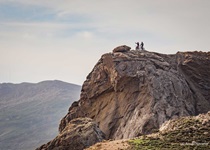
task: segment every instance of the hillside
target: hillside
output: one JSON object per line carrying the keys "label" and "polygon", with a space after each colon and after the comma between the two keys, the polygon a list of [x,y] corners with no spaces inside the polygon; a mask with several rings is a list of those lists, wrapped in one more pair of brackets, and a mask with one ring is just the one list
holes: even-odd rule
{"label": "hillside", "polygon": [[176,119],[170,120],[164,123],[161,127],[158,132],[144,136],[136,137],[138,138],[124,140],[108,141],[104,141],[100,143],[98,143],[86,149],[87,150],[109,150],[107,149],[116,150],[120,150],[118,149],[125,150],[166,150],[170,149],[171,150],[178,150],[182,149],[186,150],[190,150],[194,149],[199,150],[209,150],[210,148],[210,112],[206,113],[208,114],[201,114],[195,117],[196,116],[183,117]]}
{"label": "hillside", "polygon": [[74,100],[79,98],[79,95],[81,87],[77,85],[67,83],[60,81],[54,80],[56,81],[44,81],[36,84],[28,83],[15,84],[9,83],[4,83],[0,84],[0,143],[0,150],[18,150],[16,149],[26,150],[35,149],[36,146],[46,142],[50,140],[55,137],[58,132],[57,127],[61,118],[67,111],[69,106]]}
{"label": "hillside", "polygon": [[[62,149],[68,150],[70,145],[68,139],[72,139],[66,130],[72,126],[71,121],[80,118],[90,118],[97,123],[99,128],[105,135],[105,139],[111,139],[115,140],[120,139],[127,139],[149,134],[153,131],[158,129],[166,121],[186,116],[194,116],[203,113],[207,113],[210,109],[210,75],[210,52],[181,52],[171,55],[156,53],[144,50],[130,50],[131,48],[124,45],[114,49],[112,53],[105,54],[101,57],[85,80],[81,90],[80,99],[72,104],[67,114],[61,121],[59,128],[59,135],[53,140],[37,149],[52,149],[58,147]],[[88,135],[89,131],[77,130],[75,127],[74,133],[82,132],[78,136]],[[90,144],[87,139],[83,139],[83,147],[88,147]],[[94,141],[101,141],[101,138]],[[75,141],[74,145],[79,144]],[[67,135],[69,135],[65,138],[61,138]],[[78,148],[75,145],[75,150]]]}

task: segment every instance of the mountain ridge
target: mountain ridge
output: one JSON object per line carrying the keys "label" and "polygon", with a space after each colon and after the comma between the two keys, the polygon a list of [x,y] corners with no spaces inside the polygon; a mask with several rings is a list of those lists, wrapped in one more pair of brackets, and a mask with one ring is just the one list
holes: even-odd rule
{"label": "mountain ridge", "polygon": [[25,150],[34,149],[36,146],[46,142],[52,138],[57,134],[57,127],[61,117],[64,115],[68,108],[68,107],[74,100],[79,98],[79,94],[81,87],[77,85],[57,80],[50,80],[37,83],[28,83],[24,82],[19,84],[5,83],[0,84],[0,128],[2,132],[0,135],[0,146],[2,150],[12,149],[20,149]]}

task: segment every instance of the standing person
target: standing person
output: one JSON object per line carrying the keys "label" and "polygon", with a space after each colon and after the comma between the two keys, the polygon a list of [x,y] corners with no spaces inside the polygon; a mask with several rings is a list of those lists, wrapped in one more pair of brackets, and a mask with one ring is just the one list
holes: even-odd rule
{"label": "standing person", "polygon": [[144,44],[145,43],[141,42],[141,50],[144,50]]}
{"label": "standing person", "polygon": [[136,49],[137,50],[139,50],[139,42],[134,43],[137,44]]}

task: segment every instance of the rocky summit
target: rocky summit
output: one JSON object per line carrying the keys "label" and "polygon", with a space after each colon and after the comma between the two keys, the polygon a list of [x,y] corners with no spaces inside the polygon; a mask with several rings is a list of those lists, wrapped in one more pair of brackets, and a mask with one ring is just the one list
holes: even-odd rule
{"label": "rocky summit", "polygon": [[157,129],[167,120],[179,118],[181,116],[191,116],[208,112],[210,108],[210,52],[179,52],[173,55],[160,54],[143,50],[130,50],[130,47],[124,45],[114,49],[112,53],[103,54],[83,84],[79,101],[74,102],[70,108],[67,114],[61,121],[59,128],[61,135],[71,123],[72,119],[89,117],[90,118],[97,123],[100,129],[105,135],[106,139],[123,139],[136,137],[144,134],[148,134],[152,132],[152,130]]}

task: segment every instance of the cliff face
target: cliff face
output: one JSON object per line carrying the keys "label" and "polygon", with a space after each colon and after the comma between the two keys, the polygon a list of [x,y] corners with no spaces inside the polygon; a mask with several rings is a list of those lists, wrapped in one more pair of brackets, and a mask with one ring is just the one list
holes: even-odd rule
{"label": "cliff face", "polygon": [[200,52],[188,52],[184,53],[178,53],[179,59],[178,58],[179,67],[179,71],[183,74],[191,89],[193,93],[193,95],[196,100],[196,113],[198,114],[202,112],[203,113],[209,111],[209,107],[207,107],[210,103],[210,52],[206,53]]}
{"label": "cliff face", "polygon": [[[92,71],[88,76],[82,87],[80,99],[72,104],[66,116],[61,121],[59,128],[60,134],[53,140],[38,149],[54,149],[58,148],[55,143],[64,149],[82,149],[77,146],[72,147],[71,143],[73,139],[69,133],[69,127],[74,126],[71,121],[77,118],[90,118],[99,125],[97,130],[105,134],[105,139],[117,139],[130,138],[145,134],[151,133],[153,129],[158,129],[165,121],[183,116],[190,116],[208,112],[210,109],[210,52],[179,52],[173,55],[168,55],[150,52],[146,51],[130,50],[130,47],[124,45],[114,49],[112,53],[104,54],[95,66]],[[83,149],[103,139],[98,137],[98,132],[94,133],[97,137],[93,143],[86,143],[88,136],[78,135],[78,139],[84,139]],[[91,131],[86,130],[85,135]],[[75,133],[79,132],[76,127]],[[75,126],[81,126],[79,124]]]}
{"label": "cliff face", "polygon": [[202,52],[179,52],[174,55],[167,55],[143,51],[139,51],[133,50],[129,51],[129,47],[124,46],[114,50],[114,53],[110,53],[104,54],[87,77],[87,78],[83,85],[79,101],[73,103],[69,110],[68,114],[61,120],[59,130],[61,133],[72,119],[82,117],[89,117],[99,124],[99,128],[105,133],[106,137],[116,139],[129,138],[144,134],[150,133],[152,129],[157,128],[167,120],[183,116],[196,115],[200,113],[206,113],[210,108],[210,52],[206,53]]}

